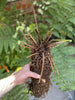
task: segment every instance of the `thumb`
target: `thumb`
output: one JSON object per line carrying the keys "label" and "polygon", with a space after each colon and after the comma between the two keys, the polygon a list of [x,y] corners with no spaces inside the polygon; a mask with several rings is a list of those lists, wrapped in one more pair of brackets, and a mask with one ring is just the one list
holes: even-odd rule
{"label": "thumb", "polygon": [[40,75],[34,72],[30,72],[30,77],[32,77],[38,79],[40,78]]}

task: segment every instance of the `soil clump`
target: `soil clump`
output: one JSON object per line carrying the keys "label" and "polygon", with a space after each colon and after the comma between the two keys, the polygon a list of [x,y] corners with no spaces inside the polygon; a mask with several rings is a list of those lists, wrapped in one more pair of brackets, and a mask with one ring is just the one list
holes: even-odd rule
{"label": "soil clump", "polygon": [[36,50],[33,50],[32,53],[33,54],[37,52],[38,52],[40,53],[31,57],[31,69],[30,70],[39,74],[41,74],[43,62],[43,53],[44,55],[44,65],[42,74],[41,79],[40,81],[36,79],[32,78],[32,81],[30,85],[30,90],[34,93],[32,94],[36,97],[41,97],[41,96],[46,94],[48,92],[50,84],[51,84],[50,78],[51,72],[52,71],[50,67],[50,62],[48,58],[49,56],[48,52],[49,53],[50,53],[50,49],[48,48],[46,48],[46,45],[45,47],[43,43],[41,47],[39,43],[38,47],[39,45],[40,48]]}

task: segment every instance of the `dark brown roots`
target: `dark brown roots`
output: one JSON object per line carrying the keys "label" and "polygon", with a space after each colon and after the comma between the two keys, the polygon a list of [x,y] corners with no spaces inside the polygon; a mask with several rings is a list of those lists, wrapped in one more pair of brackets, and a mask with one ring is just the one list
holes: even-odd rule
{"label": "dark brown roots", "polygon": [[31,63],[32,61],[31,67],[31,71],[35,72],[41,75],[41,76],[40,80],[34,79],[32,79],[32,83],[28,86],[30,86],[30,90],[32,91],[34,96],[36,97],[40,97],[41,96],[46,94],[44,93],[47,93],[49,89],[50,83],[51,85],[50,78],[51,70],[50,65],[50,61],[48,59],[49,54],[48,56],[48,54],[49,50],[45,51],[43,52],[45,53],[38,54],[31,57]]}
{"label": "dark brown roots", "polygon": [[[41,76],[39,80],[35,79],[32,78],[32,81],[30,85],[29,83],[29,88],[33,93],[34,96],[38,98],[39,97],[43,96],[48,92],[49,88],[50,84],[51,85],[50,77],[52,70],[55,76],[55,71],[59,76],[59,72],[53,60],[53,58],[50,52],[51,49],[56,47],[60,44],[65,42],[67,41],[62,41],[54,39],[50,41],[49,41],[53,33],[49,34],[50,30],[49,33],[48,31],[44,39],[42,41],[41,39],[38,32],[37,25],[36,23],[36,28],[36,30],[35,28],[38,38],[37,36],[38,42],[36,42],[34,38],[32,36],[28,31],[26,31],[28,34],[26,37],[22,31],[22,33],[24,37],[24,39],[29,43],[21,42],[23,44],[20,46],[31,49],[31,55],[27,57],[30,57],[31,59],[31,65],[30,69],[31,68],[30,70],[36,73],[40,74],[40,76]],[[35,22],[36,22],[36,18],[35,17]]]}
{"label": "dark brown roots", "polygon": [[43,96],[48,92],[49,88],[50,84],[51,85],[50,77],[52,70],[55,76],[56,72],[59,76],[59,72],[53,60],[53,58],[50,52],[51,49],[54,48],[60,44],[65,42],[67,41],[59,41],[58,39],[56,40],[54,39],[50,41],[49,40],[51,37],[53,33],[49,34],[49,32],[48,32],[43,40],[40,39],[39,40],[38,30],[37,33],[39,41],[38,39],[38,42],[35,41],[35,40],[29,32],[27,30],[28,36],[26,36],[22,33],[26,41],[30,43],[24,43],[23,41],[21,46],[31,49],[31,55],[27,57],[30,57],[31,59],[31,65],[30,69],[31,68],[30,70],[41,75],[40,79],[39,80],[37,79],[33,79],[32,77],[32,81],[30,85],[29,83],[29,88],[33,93],[34,96],[38,98],[39,97]]}

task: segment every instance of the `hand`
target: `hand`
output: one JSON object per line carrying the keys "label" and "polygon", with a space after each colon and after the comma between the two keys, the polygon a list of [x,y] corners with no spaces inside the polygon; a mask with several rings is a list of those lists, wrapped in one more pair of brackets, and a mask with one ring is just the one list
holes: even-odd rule
{"label": "hand", "polygon": [[22,69],[15,74],[15,83],[14,81],[15,85],[17,85],[22,84],[26,79],[32,77],[38,79],[40,78],[40,75],[39,75],[34,72],[30,71],[30,64],[26,64]]}

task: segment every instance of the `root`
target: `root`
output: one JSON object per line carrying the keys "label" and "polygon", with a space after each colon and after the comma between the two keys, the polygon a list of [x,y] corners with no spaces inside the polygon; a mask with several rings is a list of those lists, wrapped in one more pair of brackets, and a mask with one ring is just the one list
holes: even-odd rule
{"label": "root", "polygon": [[50,57],[48,57],[48,59],[49,61],[54,74],[52,75],[55,76],[55,73],[52,62]]}
{"label": "root", "polygon": [[40,83],[43,73],[44,67],[44,63],[45,57],[43,52],[42,56],[43,54],[42,66],[41,75],[39,80],[39,84]]}
{"label": "root", "polygon": [[37,63],[37,68],[39,68],[39,62],[37,57],[37,61],[36,65]]}
{"label": "root", "polygon": [[58,75],[59,75],[59,72],[53,60],[53,58],[49,53],[49,55],[54,66],[56,70]]}

